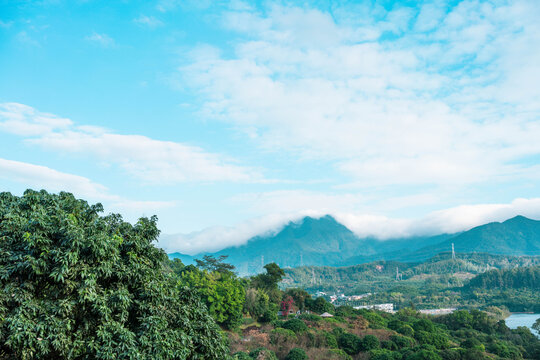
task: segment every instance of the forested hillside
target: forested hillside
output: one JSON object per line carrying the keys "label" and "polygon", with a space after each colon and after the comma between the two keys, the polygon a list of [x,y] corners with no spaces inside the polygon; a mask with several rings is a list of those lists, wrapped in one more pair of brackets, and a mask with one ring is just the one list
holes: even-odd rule
{"label": "forested hillside", "polygon": [[540,292],[540,266],[532,266],[530,267],[508,269],[499,269],[491,270],[477,276],[470,281],[467,286],[470,288],[481,288],[490,289],[497,288],[501,289],[504,288],[519,289],[524,288],[535,289]]}
{"label": "forested hillside", "polygon": [[212,254],[205,253],[191,256],[176,253],[168,255],[172,258],[179,258],[188,264],[205,255],[221,256],[226,254],[230,263],[236,266],[241,275],[253,274],[262,271],[262,263],[275,262],[282,267],[319,266],[348,266],[380,260],[406,262],[423,262],[442,253],[450,253],[453,243],[456,252],[460,254],[477,253],[536,256],[540,254],[540,221],[533,220],[520,216],[508,220],[502,223],[492,223],[476,227],[462,233],[380,240],[372,237],[361,238],[330,216],[316,218],[306,217],[297,222],[290,222],[275,234],[258,236],[248,240],[246,244],[236,247],[229,247]]}

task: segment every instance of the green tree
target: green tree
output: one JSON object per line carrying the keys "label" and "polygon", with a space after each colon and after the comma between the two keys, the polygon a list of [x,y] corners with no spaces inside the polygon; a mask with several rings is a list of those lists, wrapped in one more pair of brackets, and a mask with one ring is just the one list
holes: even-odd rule
{"label": "green tree", "polygon": [[249,288],[251,289],[247,289],[245,298],[244,307],[244,312],[249,314],[253,319],[258,320],[269,308],[269,297],[265,291],[260,289]]}
{"label": "green tree", "polygon": [[197,290],[197,292],[206,305],[210,314],[215,320],[219,324],[227,329],[235,329],[240,323],[242,318],[245,296],[245,291],[241,283],[231,271],[221,272],[215,271],[210,273],[205,270],[192,270],[183,272],[180,279],[180,283]]}
{"label": "green tree", "polygon": [[220,255],[217,259],[213,256],[209,255],[204,255],[202,260],[198,259],[195,259],[197,266],[202,270],[206,270],[209,272],[217,272],[226,274],[231,275],[236,267],[231,264],[223,262],[227,259],[228,255]]}
{"label": "green tree", "polygon": [[174,277],[165,270],[166,254],[154,246],[159,234],[156,217],[142,218],[134,225],[124,222],[120,215],[99,216],[103,209],[100,204],[90,205],[68,193],[52,194],[27,190],[21,198],[7,193],[0,193],[0,356],[4,359],[206,359],[228,358],[227,349],[219,330],[201,302],[189,289],[177,287]]}
{"label": "green tree", "polygon": [[307,325],[301,320],[299,319],[291,319],[285,322],[284,322],[282,326],[284,329],[288,329],[292,331],[297,334],[303,333],[307,331],[308,329]]}
{"label": "green tree", "polygon": [[303,312],[305,310],[306,306],[306,301],[307,299],[311,299],[311,295],[306,291],[304,289],[296,288],[289,288],[285,293],[285,295],[293,297],[294,303],[297,306],[299,310]]}
{"label": "green tree", "polygon": [[352,355],[356,354],[360,351],[361,347],[361,339],[357,336],[353,334],[347,333],[342,333],[338,338],[338,344],[339,348],[343,349],[347,354]]}
{"label": "green tree", "polygon": [[281,291],[278,289],[278,285],[281,281],[285,275],[284,271],[275,263],[269,263],[264,266],[266,273],[255,275],[251,280],[251,287],[265,290],[269,296],[271,302],[276,304],[279,303],[282,297]]}
{"label": "green tree", "polygon": [[532,328],[538,332],[540,332],[540,318],[538,318],[532,326]]}
{"label": "green tree", "polygon": [[313,300],[308,300],[306,303],[307,308],[312,311],[319,314],[323,314],[324,312],[333,313],[334,313],[335,309],[333,305],[325,300],[323,297],[318,297],[317,299]]}

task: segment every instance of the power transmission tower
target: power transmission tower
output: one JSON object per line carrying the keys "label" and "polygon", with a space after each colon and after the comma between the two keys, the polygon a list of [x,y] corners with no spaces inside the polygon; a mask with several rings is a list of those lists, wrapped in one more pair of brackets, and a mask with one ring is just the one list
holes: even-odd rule
{"label": "power transmission tower", "polygon": [[452,243],[452,260],[455,260],[455,254],[454,247],[454,243]]}
{"label": "power transmission tower", "polygon": [[303,255],[304,254],[300,253],[300,266],[303,266]]}
{"label": "power transmission tower", "polygon": [[397,281],[402,280],[402,274],[399,273],[399,269],[400,268],[396,267],[396,279]]}
{"label": "power transmission tower", "polygon": [[264,255],[261,255],[261,268],[264,268]]}

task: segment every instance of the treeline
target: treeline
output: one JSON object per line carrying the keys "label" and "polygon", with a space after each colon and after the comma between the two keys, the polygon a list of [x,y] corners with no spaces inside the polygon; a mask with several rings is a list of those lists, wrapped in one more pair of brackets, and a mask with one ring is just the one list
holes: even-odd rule
{"label": "treeline", "polygon": [[235,274],[233,266],[225,262],[227,256],[214,257],[206,255],[201,259],[196,259],[196,265],[185,266],[179,259],[172,259],[169,264],[170,269],[177,277],[179,285],[188,287],[194,291],[205,304],[210,314],[221,327],[227,330],[235,330],[247,318],[260,323],[269,323],[278,319],[278,312],[286,316],[290,313],[303,312],[307,310],[321,313],[334,310],[334,306],[322,298],[314,299],[305,290],[297,288],[291,288],[284,291],[280,290],[278,286],[286,273],[275,263],[271,263],[264,266],[265,272],[248,278],[240,278]]}
{"label": "treeline", "polygon": [[469,288],[476,288],[491,289],[495,288],[504,289],[520,289],[524,288],[540,290],[540,266],[527,267],[510,269],[496,269],[485,272],[477,276],[470,281],[467,286]]}

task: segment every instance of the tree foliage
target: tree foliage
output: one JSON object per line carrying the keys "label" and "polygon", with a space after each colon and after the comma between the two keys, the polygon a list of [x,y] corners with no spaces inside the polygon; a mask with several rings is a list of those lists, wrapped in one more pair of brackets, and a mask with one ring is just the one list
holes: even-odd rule
{"label": "tree foliage", "polygon": [[219,324],[227,329],[234,329],[241,322],[245,298],[245,291],[243,286],[233,273],[229,271],[220,271],[217,269],[212,272],[190,268],[192,269],[182,272],[180,279],[180,284],[183,284],[197,291],[198,294],[206,305],[210,314],[215,320]]}
{"label": "tree foliage", "polygon": [[189,289],[177,287],[172,276],[164,271],[165,253],[153,245],[159,234],[156,217],[142,218],[134,225],[124,222],[120,215],[99,216],[103,209],[100,204],[90,205],[68,193],[53,194],[28,190],[20,197],[0,192],[0,359],[208,359],[227,358],[227,350],[219,330],[201,302]]}

